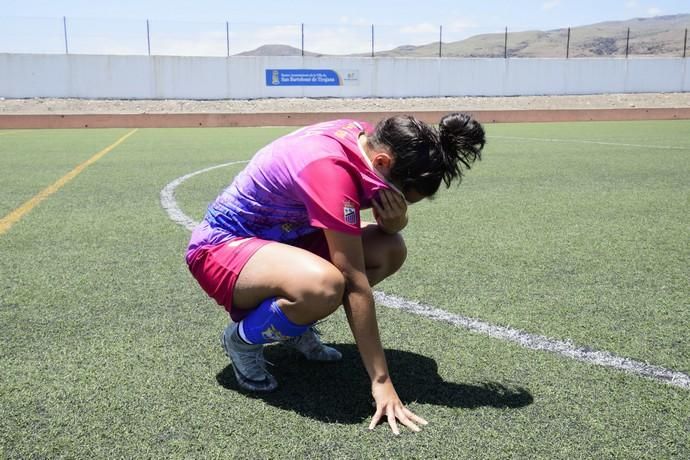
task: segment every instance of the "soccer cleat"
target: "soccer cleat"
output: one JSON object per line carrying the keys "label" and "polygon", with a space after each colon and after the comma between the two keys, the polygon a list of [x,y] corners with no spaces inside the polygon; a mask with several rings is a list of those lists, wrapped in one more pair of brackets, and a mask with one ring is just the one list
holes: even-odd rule
{"label": "soccer cleat", "polygon": [[237,323],[230,323],[223,332],[221,336],[221,343],[226,354],[230,359],[239,386],[246,390],[258,392],[267,392],[275,390],[278,385],[276,380],[266,369],[266,362],[263,355],[263,344],[246,344],[239,336]]}
{"label": "soccer cleat", "polygon": [[331,347],[324,345],[321,340],[318,331],[312,326],[300,336],[291,338],[282,342],[284,344],[297,350],[305,356],[307,360],[314,361],[338,361],[342,359],[342,354],[337,350]]}

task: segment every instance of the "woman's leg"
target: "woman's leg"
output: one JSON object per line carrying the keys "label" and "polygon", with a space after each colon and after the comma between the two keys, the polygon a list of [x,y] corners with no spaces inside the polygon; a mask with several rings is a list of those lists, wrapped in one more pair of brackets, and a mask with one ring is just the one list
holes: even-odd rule
{"label": "woman's leg", "polygon": [[374,286],[399,270],[405,261],[407,254],[407,250],[404,240],[400,234],[390,235],[380,230],[376,224],[367,224],[363,229],[362,239],[364,248],[366,272],[370,285]]}
{"label": "woman's leg", "polygon": [[[327,260],[303,249],[279,243],[269,243],[257,250],[249,259],[241,270],[234,287],[232,306],[234,310],[254,310],[240,323],[231,324],[222,335],[223,347],[230,358],[239,384],[246,389],[254,391],[271,391],[277,387],[277,382],[264,368],[260,342],[245,340],[247,327],[254,336],[258,332],[265,336],[267,324],[271,330],[275,327],[279,333],[311,324],[333,313],[342,302],[345,289],[345,280],[340,271]],[[401,236],[384,234],[374,224],[364,227],[362,237],[367,275],[373,286],[399,269],[406,257],[406,249]],[[324,361],[333,361],[341,358],[340,352],[324,345],[312,332],[288,340],[309,359]],[[304,351],[300,348],[302,341],[306,341]]]}
{"label": "woman's leg", "polygon": [[[278,304],[290,320],[298,324],[309,324],[324,318],[334,312],[342,302],[345,286],[343,277],[337,268],[328,261],[306,250],[281,243],[271,243],[258,250],[241,270],[234,288],[233,308],[246,310],[254,308],[267,298],[279,297]],[[376,224],[368,224],[363,228],[362,240],[365,257],[366,274],[372,287],[399,270],[406,258],[407,250],[402,236],[398,234],[390,235],[381,231]]]}
{"label": "woman's leg", "polygon": [[337,268],[326,260],[303,249],[279,243],[271,243],[260,248],[249,260],[239,274],[234,289],[232,308],[246,310],[255,308],[262,302],[270,298],[276,298],[280,308],[292,323],[303,325],[311,324],[333,313],[341,303],[344,294],[345,284],[343,276]]}

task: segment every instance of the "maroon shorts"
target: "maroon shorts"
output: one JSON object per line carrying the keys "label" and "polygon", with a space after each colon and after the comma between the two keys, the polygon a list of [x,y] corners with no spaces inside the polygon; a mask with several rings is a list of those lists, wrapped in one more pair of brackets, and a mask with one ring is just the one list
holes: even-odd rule
{"label": "maroon shorts", "polygon": [[[204,291],[229,313],[233,321],[238,322],[248,314],[251,310],[232,309],[232,303],[234,290],[239,274],[250,259],[261,247],[274,242],[253,237],[237,237],[225,242],[215,245],[203,246],[196,250],[189,261],[189,269]],[[323,231],[319,230],[302,238],[291,244],[313,253],[325,259],[330,261],[327,243]]]}

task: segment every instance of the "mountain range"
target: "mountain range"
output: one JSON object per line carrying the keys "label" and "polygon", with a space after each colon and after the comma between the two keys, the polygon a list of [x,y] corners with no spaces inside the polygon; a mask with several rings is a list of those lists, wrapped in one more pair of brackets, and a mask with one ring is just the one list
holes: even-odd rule
{"label": "mountain range", "polygon": [[[682,57],[684,52],[690,56],[690,43],[687,43],[687,30],[690,26],[690,13],[649,18],[638,18],[622,21],[612,21],[574,27],[570,28],[570,38],[568,47],[568,28],[540,31],[508,32],[507,43],[507,57],[567,57],[580,57],[625,56],[627,51],[630,56],[647,56]],[[493,33],[476,35],[460,41],[441,43],[441,53],[443,57],[504,57],[506,50],[505,33]],[[439,41],[418,46],[412,45],[403,45],[393,49],[375,52],[376,57],[439,57]],[[238,54],[245,56],[302,56],[302,50],[288,45],[268,44],[256,49]],[[327,55],[304,50],[304,56],[327,56]],[[346,56],[371,56],[359,53]],[[630,34],[628,41],[628,29]]]}

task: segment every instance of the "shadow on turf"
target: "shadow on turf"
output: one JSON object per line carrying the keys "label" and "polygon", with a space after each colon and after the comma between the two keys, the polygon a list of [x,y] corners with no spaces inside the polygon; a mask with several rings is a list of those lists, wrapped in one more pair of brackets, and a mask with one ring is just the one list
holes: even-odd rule
{"label": "shadow on turf", "polygon": [[[360,423],[373,414],[369,385],[356,346],[352,344],[333,344],[343,355],[343,361],[336,363],[315,363],[307,361],[295,351],[281,346],[268,346],[265,351],[265,358],[276,365],[268,369],[276,378],[280,385],[277,391],[268,394],[246,393],[237,385],[231,364],[215,376],[219,384],[229,390],[240,391],[251,397],[261,399],[274,406],[322,421],[345,423]],[[432,404],[455,408],[476,408],[480,407],[515,408],[527,406],[533,402],[533,397],[526,389],[493,382],[469,384],[446,382],[438,375],[436,362],[428,357],[405,351],[387,349],[386,354],[394,384],[399,395],[404,402],[415,401],[424,404]]]}

